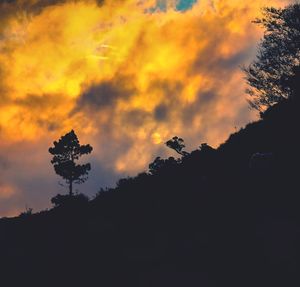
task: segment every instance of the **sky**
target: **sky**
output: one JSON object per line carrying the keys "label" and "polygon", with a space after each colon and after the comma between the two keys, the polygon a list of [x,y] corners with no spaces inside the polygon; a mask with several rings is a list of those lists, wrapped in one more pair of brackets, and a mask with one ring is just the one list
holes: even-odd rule
{"label": "sky", "polygon": [[205,142],[216,147],[232,133],[258,117],[254,112],[249,110],[245,94],[245,82],[241,67],[250,63],[254,58],[263,31],[250,21],[260,16],[262,7],[269,6],[281,7],[288,4],[288,0],[254,0],[250,1],[228,0],[90,0],[1,0],[0,5],[0,211],[0,216],[15,216],[29,207],[36,211],[51,208],[50,199],[58,193],[67,193],[67,188],[59,184],[64,182],[54,173],[48,148],[63,135],[74,129],[82,144],[92,144],[93,152],[82,160],[92,164],[89,180],[75,189],[92,197],[103,187],[114,186],[117,179],[147,170],[148,164],[158,157],[176,156],[163,143],[176,135],[184,138],[188,150],[193,150]]}

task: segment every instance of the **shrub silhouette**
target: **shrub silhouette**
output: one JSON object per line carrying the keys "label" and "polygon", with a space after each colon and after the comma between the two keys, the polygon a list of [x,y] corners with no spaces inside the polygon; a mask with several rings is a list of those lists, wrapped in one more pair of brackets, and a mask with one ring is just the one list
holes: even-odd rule
{"label": "shrub silhouette", "polygon": [[33,209],[34,208],[30,208],[26,207],[25,211],[21,212],[22,213],[18,216],[23,217],[30,217],[32,215]]}
{"label": "shrub silhouette", "polygon": [[183,156],[189,155],[187,154],[189,153],[183,150],[185,147],[184,141],[183,139],[176,136],[175,135],[172,139],[168,140],[165,144],[170,148],[174,150],[179,154]]}
{"label": "shrub silhouette", "polygon": [[153,162],[149,164],[149,170],[150,174],[154,175],[159,173],[163,171],[163,170],[167,170],[175,166],[180,162],[173,157],[169,157],[168,159],[162,159],[161,157],[157,157]]}
{"label": "shrub silhouette", "polygon": [[83,194],[76,194],[72,196],[66,195],[57,194],[56,196],[51,199],[51,203],[56,207],[63,206],[69,206],[76,205],[85,204],[89,201],[88,197]]}
{"label": "shrub silhouette", "polygon": [[90,163],[85,164],[81,165],[75,163],[82,155],[91,153],[93,148],[89,145],[80,145],[78,138],[74,131],[72,131],[61,137],[58,142],[56,140],[54,143],[54,147],[49,147],[49,153],[53,155],[51,162],[54,166],[55,172],[66,180],[66,181],[69,186],[69,195],[72,196],[73,194],[73,183],[81,184],[86,181],[88,177],[88,173],[91,168]]}

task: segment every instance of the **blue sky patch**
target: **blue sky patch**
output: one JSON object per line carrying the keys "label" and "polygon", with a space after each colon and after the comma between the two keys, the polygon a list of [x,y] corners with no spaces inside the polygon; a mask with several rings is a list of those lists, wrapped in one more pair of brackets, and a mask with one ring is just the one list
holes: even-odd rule
{"label": "blue sky patch", "polygon": [[192,6],[198,1],[196,0],[180,0],[176,6],[176,10],[181,11],[185,11],[192,8]]}
{"label": "blue sky patch", "polygon": [[[178,11],[183,11],[183,12],[192,8],[192,6],[198,1],[196,0],[178,0],[176,5],[175,8]],[[149,12],[161,11],[166,12],[167,10],[168,5],[167,5],[169,0],[157,0],[155,6],[149,9]]]}

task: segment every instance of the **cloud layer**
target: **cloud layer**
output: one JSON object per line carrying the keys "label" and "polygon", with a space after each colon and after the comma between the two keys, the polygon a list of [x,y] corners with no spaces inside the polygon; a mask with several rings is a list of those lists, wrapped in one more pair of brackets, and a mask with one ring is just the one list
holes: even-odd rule
{"label": "cloud layer", "polygon": [[254,115],[249,112],[244,94],[244,81],[239,66],[246,64],[255,56],[257,43],[262,32],[250,22],[260,14],[260,9],[266,5],[282,6],[289,2],[282,0],[254,1],[222,0],[182,1],[126,0],[85,1],[57,0],[42,1],[36,0],[7,0],[0,3],[1,26],[0,31],[0,148],[0,216],[15,214],[29,205],[37,210],[48,206],[50,197],[58,192],[57,179],[50,165],[50,156],[47,151],[52,142],[74,127],[83,143],[89,143],[94,147],[91,180],[81,190],[88,189],[95,193],[101,186],[110,185],[119,176],[145,170],[149,162],[157,155],[163,156],[169,153],[162,143],[175,135],[183,137],[189,148],[196,148],[203,141],[216,146],[224,140],[228,134],[252,119]]}

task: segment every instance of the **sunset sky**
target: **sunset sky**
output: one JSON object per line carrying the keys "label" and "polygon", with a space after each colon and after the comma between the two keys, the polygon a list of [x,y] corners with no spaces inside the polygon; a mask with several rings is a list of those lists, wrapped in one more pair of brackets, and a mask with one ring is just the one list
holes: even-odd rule
{"label": "sunset sky", "polygon": [[250,111],[246,101],[244,76],[240,68],[253,60],[263,31],[250,21],[261,15],[261,8],[265,6],[283,6],[290,2],[282,0],[100,0],[1,0],[0,6],[0,217],[17,215],[27,207],[32,207],[35,212],[50,207],[50,198],[59,193],[66,193],[67,189],[58,184],[61,180],[55,173],[50,163],[51,157],[47,150],[60,136],[74,128],[82,144],[90,143],[94,148],[93,153],[82,160],[93,163],[88,182],[75,188],[92,197],[101,187],[112,186],[118,178],[146,170],[149,163],[157,156],[168,156],[172,154],[162,143],[176,135],[184,138],[188,150],[196,149],[204,141],[216,148],[232,132],[256,118],[256,114]]}

